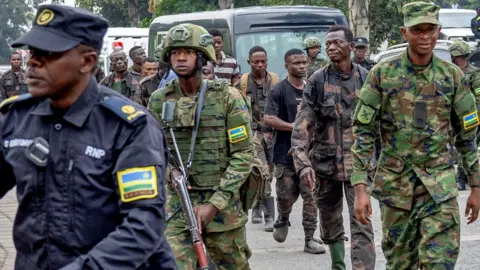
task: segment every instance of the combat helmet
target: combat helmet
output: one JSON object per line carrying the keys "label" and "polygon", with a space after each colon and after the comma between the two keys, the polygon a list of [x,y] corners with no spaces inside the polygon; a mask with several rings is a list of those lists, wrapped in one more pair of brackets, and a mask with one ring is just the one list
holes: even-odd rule
{"label": "combat helmet", "polygon": [[311,37],[306,38],[303,43],[303,48],[306,50],[310,48],[317,47],[321,47],[321,43],[319,38],[311,36]]}
{"label": "combat helmet", "polygon": [[449,51],[452,56],[455,57],[466,55],[468,56],[471,52],[470,46],[464,41],[455,41],[454,44],[453,42],[449,48]]}
{"label": "combat helmet", "polygon": [[161,55],[164,47],[163,44],[164,46],[164,40],[162,39],[161,45],[160,43],[157,47],[156,47],[154,52],[154,56],[157,61],[161,59]]}
{"label": "combat helmet", "polygon": [[206,29],[200,26],[192,24],[181,24],[171,28],[167,33],[161,45],[163,48],[160,55],[160,60],[164,62],[169,62],[169,53],[171,49],[178,48],[190,48],[202,53],[209,61],[216,61],[215,51],[213,45],[213,38]]}

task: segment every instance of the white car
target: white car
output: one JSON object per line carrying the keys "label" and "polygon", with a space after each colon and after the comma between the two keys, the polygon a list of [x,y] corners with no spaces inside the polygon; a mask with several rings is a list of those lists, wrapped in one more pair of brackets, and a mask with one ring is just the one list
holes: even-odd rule
{"label": "white car", "polygon": [[476,44],[474,36],[471,30],[471,19],[477,15],[475,10],[461,9],[440,9],[439,14],[439,20],[442,26],[441,33],[440,31],[439,39],[456,41],[460,39],[465,41],[470,42],[474,45]]}
{"label": "white car", "polygon": [[[398,55],[405,51],[407,49],[408,45],[407,43],[402,43],[404,44],[395,45],[380,53],[375,56],[374,60],[376,63],[380,63],[381,61],[385,61],[385,59],[389,59]],[[451,56],[449,50],[449,45],[453,42],[449,41],[445,41],[441,40],[443,41],[438,41],[437,44],[434,49],[434,54],[438,57],[444,60],[451,62]]]}

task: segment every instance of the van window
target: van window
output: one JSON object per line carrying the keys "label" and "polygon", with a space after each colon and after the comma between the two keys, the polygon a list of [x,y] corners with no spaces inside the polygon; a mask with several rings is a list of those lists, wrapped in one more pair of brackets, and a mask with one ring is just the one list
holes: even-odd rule
{"label": "van window", "polygon": [[267,51],[268,57],[268,71],[276,73],[281,79],[286,78],[287,72],[284,66],[284,54],[290,49],[294,48],[303,49],[303,40],[308,37],[313,36],[320,38],[321,42],[321,51],[319,57],[326,58],[325,49],[325,38],[327,30],[326,28],[324,29],[312,29],[297,31],[299,30],[284,30],[276,32],[265,32],[251,33],[238,36],[235,44],[237,61],[241,67],[241,72],[244,73],[250,72],[250,68],[247,62],[250,49],[255,46],[262,46]]}
{"label": "van window", "polygon": [[472,13],[464,12],[466,13],[456,12],[454,13],[440,13],[439,16],[439,20],[442,26],[442,28],[470,28],[471,26],[471,19],[475,17],[476,14],[474,12]]}

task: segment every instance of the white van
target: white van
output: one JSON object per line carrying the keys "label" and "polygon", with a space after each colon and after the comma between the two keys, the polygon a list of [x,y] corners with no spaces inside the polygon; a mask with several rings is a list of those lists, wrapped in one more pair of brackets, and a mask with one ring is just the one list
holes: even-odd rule
{"label": "white van", "polygon": [[119,27],[109,28],[104,38],[104,42],[101,54],[102,61],[105,74],[110,74],[109,66],[110,67],[109,55],[114,51],[115,47],[122,46],[123,51],[127,54],[128,62],[129,66],[133,64],[131,60],[128,56],[128,53],[131,48],[135,46],[140,46],[144,48],[147,56],[148,54],[148,42],[149,28]]}

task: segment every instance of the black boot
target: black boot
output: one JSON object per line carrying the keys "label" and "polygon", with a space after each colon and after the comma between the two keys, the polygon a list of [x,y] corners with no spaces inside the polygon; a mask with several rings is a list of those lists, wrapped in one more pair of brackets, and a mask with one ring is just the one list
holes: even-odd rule
{"label": "black boot", "polygon": [[290,226],[290,222],[288,220],[281,217],[279,217],[275,223],[274,226],[273,238],[278,242],[283,243],[286,239],[288,235],[288,227]]}
{"label": "black boot", "polygon": [[274,197],[267,197],[263,199],[263,210],[265,222],[265,231],[268,232],[272,232],[274,231],[274,227],[275,211],[275,204]]}
{"label": "black boot", "polygon": [[251,220],[253,224],[258,224],[262,223],[263,220],[262,215],[262,211],[261,202],[259,201],[258,200],[256,204],[252,209],[252,215]]}

